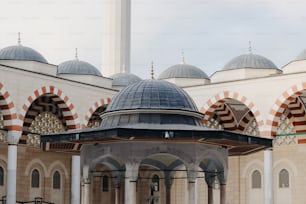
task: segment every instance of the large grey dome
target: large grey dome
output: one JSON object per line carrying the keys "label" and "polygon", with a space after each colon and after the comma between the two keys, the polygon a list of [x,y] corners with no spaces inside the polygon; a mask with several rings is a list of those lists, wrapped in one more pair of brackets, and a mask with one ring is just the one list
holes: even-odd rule
{"label": "large grey dome", "polygon": [[131,109],[178,109],[190,111],[198,111],[194,103],[188,94],[183,90],[177,86],[171,83],[165,81],[153,80],[144,80],[137,83],[131,85],[120,91],[113,99],[111,103],[107,107],[106,111],[124,110]]}
{"label": "large grey dome", "polygon": [[303,50],[296,58],[296,60],[306,60],[306,50]]}
{"label": "large grey dome", "polygon": [[122,86],[124,87],[130,85],[134,83],[136,83],[142,80],[141,78],[133,74],[129,73],[120,73],[116,74],[110,77],[113,79],[112,84],[114,86]]}
{"label": "large grey dome", "polygon": [[205,72],[201,70],[201,69],[189,64],[181,63],[183,64],[180,64],[174,65],[168,68],[160,74],[159,79],[178,78],[208,78],[208,77]]}
{"label": "large grey dome", "polygon": [[158,125],[169,124],[178,124],[202,126],[201,117],[201,113],[199,113],[197,108],[193,101],[187,93],[176,85],[165,81],[153,80],[143,80],[127,87],[122,90],[114,97],[104,113],[102,115],[102,127],[117,127],[121,125],[128,125],[141,123],[160,124]]}
{"label": "large grey dome", "polygon": [[270,60],[262,56],[250,53],[248,54],[241,55],[239,56],[234,58],[230,61],[224,66],[223,70],[237,69],[242,68],[261,68],[274,69],[278,69],[276,65]]}
{"label": "large grey dome", "polygon": [[19,45],[15,45],[17,46],[12,46],[6,47],[0,50],[0,60],[16,60],[35,61],[44,63],[48,63],[46,59],[38,52],[31,48],[25,46]]}
{"label": "large grey dome", "polygon": [[85,75],[89,75],[102,76],[99,70],[95,67],[89,63],[87,62],[76,59],[77,60],[72,60],[66,61],[58,65],[57,75],[64,74],[68,74]]}

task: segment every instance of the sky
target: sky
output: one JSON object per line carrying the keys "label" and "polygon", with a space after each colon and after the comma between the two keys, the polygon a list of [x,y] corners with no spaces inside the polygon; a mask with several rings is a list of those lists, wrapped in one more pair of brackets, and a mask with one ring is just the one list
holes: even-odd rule
{"label": "sky", "polygon": [[[252,52],[269,58],[280,68],[295,58],[306,46],[306,1],[301,0],[171,0],[132,0],[131,49],[131,72],[145,79],[150,77],[151,62],[154,61],[155,73],[156,77],[169,66],[180,63],[181,50],[183,49],[186,63],[194,65],[200,68],[209,75],[220,69],[230,60],[239,55],[247,53],[250,40],[252,47]],[[33,48],[38,51],[52,64],[58,64],[66,60],[74,59],[75,53],[77,47],[79,59],[89,62],[101,70],[102,26],[102,9],[104,0],[0,0],[0,48],[17,44],[17,33],[21,31],[21,39],[22,45]]]}

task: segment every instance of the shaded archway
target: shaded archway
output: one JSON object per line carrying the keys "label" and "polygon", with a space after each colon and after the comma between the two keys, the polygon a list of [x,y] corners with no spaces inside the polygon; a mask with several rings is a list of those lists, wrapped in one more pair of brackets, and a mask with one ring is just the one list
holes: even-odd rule
{"label": "shaded archway", "polygon": [[306,119],[305,115],[306,115],[305,109],[306,99],[306,83],[296,85],[292,87],[286,91],[277,99],[273,105],[266,123],[268,129],[265,134],[272,136],[293,134],[306,132]]}
{"label": "shaded archway", "polygon": [[23,136],[21,140],[24,143],[33,143],[34,146],[39,145],[38,138],[34,135],[28,133],[38,133],[36,134],[61,132],[65,131],[79,128],[79,124],[76,122],[78,117],[76,113],[74,113],[74,105],[70,102],[68,97],[64,95],[62,91],[51,86],[49,87],[43,87],[42,89],[34,91],[33,95],[28,97],[28,101],[23,107],[22,113],[20,114],[19,118],[23,120]]}
{"label": "shaded archway", "polygon": [[100,126],[102,119],[100,118],[100,114],[104,111],[109,103],[110,103],[111,99],[109,98],[103,99],[103,98],[96,102],[91,106],[86,114],[84,123],[82,126],[82,128],[86,128],[87,127],[92,128]]}
{"label": "shaded archway", "polygon": [[203,122],[207,127],[217,129],[222,129],[250,135],[260,135],[260,127],[264,124],[262,120],[258,110],[255,108],[253,103],[248,100],[245,96],[239,96],[239,94],[234,92],[224,92],[217,95],[213,98],[209,100],[201,110],[205,115]]}

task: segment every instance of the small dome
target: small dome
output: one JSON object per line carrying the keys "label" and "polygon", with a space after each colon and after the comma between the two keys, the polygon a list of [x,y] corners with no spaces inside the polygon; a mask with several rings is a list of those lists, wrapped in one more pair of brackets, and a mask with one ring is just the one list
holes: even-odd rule
{"label": "small dome", "polygon": [[196,79],[202,78],[204,79],[209,77],[201,70],[201,69],[189,64],[182,63],[180,64],[174,65],[168,68],[160,74],[159,79],[178,78],[198,78]]}
{"label": "small dome", "polygon": [[181,124],[188,125],[202,126],[202,114],[198,112],[197,108],[190,96],[182,89],[175,85],[166,81],[154,80],[144,80],[133,84],[123,89],[114,97],[104,113],[102,115],[102,127],[117,127],[123,125],[133,125],[142,123],[161,125],[166,125],[168,124],[177,125]]}
{"label": "small dome", "polygon": [[138,82],[142,80],[142,79],[135,75],[130,73],[120,73],[116,74],[110,77],[113,79],[112,84],[114,86],[124,86],[124,87]]}
{"label": "small dome", "polygon": [[306,60],[306,50],[303,50],[296,58],[296,60]]}
{"label": "small dome", "polygon": [[270,60],[262,56],[250,53],[248,54],[241,55],[239,56],[234,58],[230,61],[224,66],[223,70],[227,70],[243,68],[258,68],[263,69],[261,68],[274,69],[278,69],[276,65]]}
{"label": "small dome", "polygon": [[18,60],[31,61],[35,61],[44,63],[48,63],[46,59],[38,52],[31,48],[25,46],[19,45],[15,45],[17,46],[12,46],[6,47],[0,50],[0,60]]}
{"label": "small dome", "polygon": [[87,62],[76,59],[77,60],[72,60],[66,61],[58,65],[57,75],[64,74],[68,74],[85,75],[89,75],[102,76],[99,70],[95,67],[89,63]]}

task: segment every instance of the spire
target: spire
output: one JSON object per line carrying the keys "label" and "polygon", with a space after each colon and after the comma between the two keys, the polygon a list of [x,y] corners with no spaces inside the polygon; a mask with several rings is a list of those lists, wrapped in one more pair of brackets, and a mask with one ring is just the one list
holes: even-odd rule
{"label": "spire", "polygon": [[78,59],[78,48],[75,48],[75,57],[77,61]]}
{"label": "spire", "polygon": [[252,50],[251,41],[249,41],[249,49],[248,47],[249,54],[252,54]]}
{"label": "spire", "polygon": [[185,64],[185,61],[184,52],[185,51],[181,50],[181,64]]}
{"label": "spire", "polygon": [[18,45],[21,45],[21,34],[22,33],[18,32]]}
{"label": "spire", "polygon": [[152,60],[151,65],[151,79],[154,80],[155,79],[154,74],[154,63]]}

